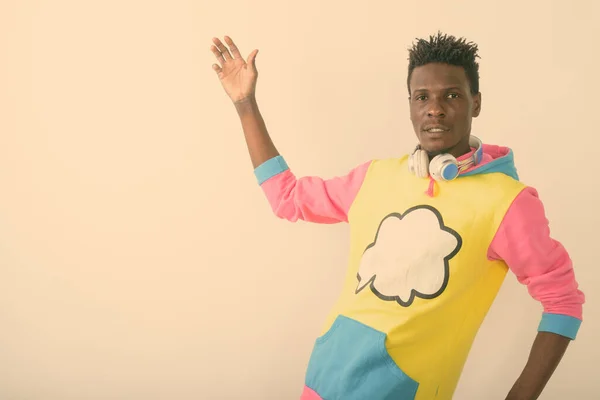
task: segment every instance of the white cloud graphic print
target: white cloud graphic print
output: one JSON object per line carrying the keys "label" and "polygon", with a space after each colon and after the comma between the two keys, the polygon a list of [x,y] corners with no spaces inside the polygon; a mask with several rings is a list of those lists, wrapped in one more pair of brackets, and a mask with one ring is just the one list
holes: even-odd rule
{"label": "white cloud graphic print", "polygon": [[458,233],[444,225],[442,217],[438,210],[432,207],[423,205],[411,208],[403,214],[394,213],[385,217],[380,224],[373,243],[368,246],[362,256],[357,276],[359,283],[355,293],[358,293],[369,285],[374,294],[383,300],[396,301],[403,306],[410,306],[416,297],[430,299],[437,297],[445,290],[449,279],[449,260],[458,253],[462,245],[462,240]]}

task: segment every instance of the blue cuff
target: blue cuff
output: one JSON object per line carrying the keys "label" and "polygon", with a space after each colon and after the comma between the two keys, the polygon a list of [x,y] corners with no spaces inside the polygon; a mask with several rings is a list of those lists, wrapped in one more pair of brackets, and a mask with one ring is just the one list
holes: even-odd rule
{"label": "blue cuff", "polygon": [[289,169],[288,165],[281,155],[279,155],[266,161],[257,167],[254,171],[254,173],[259,184],[260,185],[272,177]]}
{"label": "blue cuff", "polygon": [[572,340],[576,338],[579,329],[582,321],[574,317],[566,315],[546,313],[543,313],[541,321],[538,328],[538,332],[549,332],[564,336]]}

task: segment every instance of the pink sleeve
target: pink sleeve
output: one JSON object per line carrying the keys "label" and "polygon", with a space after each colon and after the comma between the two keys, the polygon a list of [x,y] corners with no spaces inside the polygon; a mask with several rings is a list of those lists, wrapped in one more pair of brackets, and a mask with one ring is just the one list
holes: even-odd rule
{"label": "pink sleeve", "polygon": [[570,257],[563,245],[550,236],[549,222],[546,217],[544,207],[535,189],[529,187],[522,191],[515,199],[505,216],[490,246],[488,254],[489,259],[504,260],[519,282],[526,285],[531,296],[542,304],[544,311],[539,330],[557,333],[574,339],[582,319],[582,306],[585,300],[584,294],[579,290]]}
{"label": "pink sleeve", "polygon": [[257,178],[276,216],[294,222],[298,220],[317,223],[330,224],[348,221],[348,212],[362,184],[368,169],[370,162],[364,163],[350,171],[347,175],[326,179],[310,176],[298,178],[293,174],[282,157],[278,156],[266,162],[255,170]]}

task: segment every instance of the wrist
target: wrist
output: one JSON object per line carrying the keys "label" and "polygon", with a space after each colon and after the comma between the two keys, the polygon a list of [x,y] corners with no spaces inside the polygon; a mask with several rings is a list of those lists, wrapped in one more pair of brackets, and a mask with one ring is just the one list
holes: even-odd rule
{"label": "wrist", "polygon": [[257,109],[257,102],[254,94],[253,94],[241,99],[233,102],[237,112],[241,115],[253,112]]}

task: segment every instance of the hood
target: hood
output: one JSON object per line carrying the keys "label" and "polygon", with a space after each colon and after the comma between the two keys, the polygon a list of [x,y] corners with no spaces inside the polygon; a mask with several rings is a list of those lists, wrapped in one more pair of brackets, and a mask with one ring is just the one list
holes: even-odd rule
{"label": "hood", "polygon": [[[481,160],[475,165],[460,173],[456,179],[460,179],[461,177],[493,173],[502,173],[518,181],[519,179],[514,162],[514,158],[512,150],[507,147],[496,145],[482,144]],[[428,188],[425,193],[430,197],[436,197],[435,189],[436,183],[430,175]],[[472,157],[476,150],[474,147],[470,152],[456,159],[459,161]]]}
{"label": "hood", "polygon": [[[459,177],[464,176],[492,173],[502,173],[516,180],[519,180],[518,174],[514,162],[514,156],[512,150],[507,147],[496,145],[483,144],[482,147],[483,152],[482,159],[478,164],[459,175]],[[461,157],[460,159],[468,157],[472,155],[472,152]]]}

